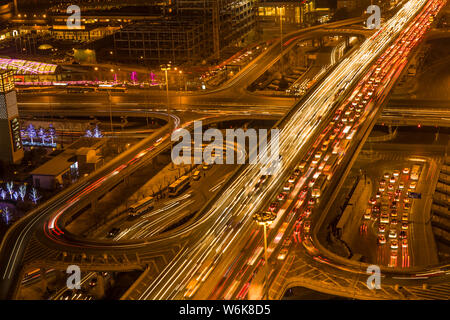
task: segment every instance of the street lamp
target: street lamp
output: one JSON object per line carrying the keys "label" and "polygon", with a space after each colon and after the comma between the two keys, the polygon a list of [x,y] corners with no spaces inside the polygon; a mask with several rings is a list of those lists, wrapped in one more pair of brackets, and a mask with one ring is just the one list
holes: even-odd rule
{"label": "street lamp", "polygon": [[[171,119],[170,110],[169,88],[168,79],[168,71],[172,70],[171,69],[171,64],[169,63],[167,64],[163,64],[160,66],[162,71],[166,72],[165,73],[166,88],[167,108],[168,121],[169,129],[169,133],[173,132],[172,131]],[[170,141],[170,153],[172,156],[172,144]]]}
{"label": "street lamp", "polygon": [[280,26],[280,50],[281,48],[280,57],[281,69],[281,73],[283,73],[283,15],[282,11],[283,7],[280,6],[279,8]]}
{"label": "street lamp", "polygon": [[[263,226],[264,234],[264,244],[265,266],[265,285],[264,285],[267,289],[268,282],[269,268],[268,264],[267,249],[267,226],[273,223],[273,222],[276,218],[276,214],[272,212],[268,211],[264,211],[266,212],[261,212],[253,214],[253,220],[259,225]],[[266,293],[266,290],[264,290],[264,293]]]}

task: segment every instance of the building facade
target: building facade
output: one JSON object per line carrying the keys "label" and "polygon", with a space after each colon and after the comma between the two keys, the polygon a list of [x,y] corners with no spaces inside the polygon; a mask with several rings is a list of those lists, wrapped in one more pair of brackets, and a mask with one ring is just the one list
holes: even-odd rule
{"label": "building facade", "polygon": [[24,155],[23,147],[20,132],[20,127],[16,93],[14,85],[14,71],[0,71],[0,151],[0,159],[6,163],[19,163],[22,159]]}
{"label": "building facade", "polygon": [[219,57],[223,48],[238,43],[254,28],[256,21],[256,11],[255,0],[176,0],[173,4],[170,12],[164,18],[139,22],[125,27],[114,35],[114,45],[116,60],[123,62],[131,62],[148,64],[165,63],[169,61],[176,63],[199,60],[214,56]]}

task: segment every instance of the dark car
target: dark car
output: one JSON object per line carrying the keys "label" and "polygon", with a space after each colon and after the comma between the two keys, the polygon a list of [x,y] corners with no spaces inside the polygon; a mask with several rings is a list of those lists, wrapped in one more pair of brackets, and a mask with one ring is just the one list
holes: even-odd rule
{"label": "dark car", "polygon": [[117,228],[116,227],[112,228],[108,233],[107,236],[108,238],[112,238],[118,235],[120,231],[120,228]]}

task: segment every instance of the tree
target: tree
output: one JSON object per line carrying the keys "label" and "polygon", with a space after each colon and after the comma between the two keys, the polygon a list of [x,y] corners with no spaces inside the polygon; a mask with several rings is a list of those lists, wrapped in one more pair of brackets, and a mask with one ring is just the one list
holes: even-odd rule
{"label": "tree", "polygon": [[0,189],[0,197],[4,200],[5,200],[7,193],[4,189]]}
{"label": "tree", "polygon": [[16,190],[13,194],[13,198],[16,202],[17,201],[19,197],[19,194]]}
{"label": "tree", "polygon": [[86,132],[85,137],[89,137],[89,138],[93,137],[92,133],[90,129],[87,129]]}
{"label": "tree", "polygon": [[19,188],[18,194],[23,202],[26,195],[27,187],[26,185],[21,185]]}
{"label": "tree", "polygon": [[101,130],[99,128],[97,124],[94,129],[94,132],[93,137],[97,138],[101,138],[102,136]]}
{"label": "tree", "polygon": [[51,138],[51,142],[52,146],[54,143],[55,138],[56,140],[56,131],[53,126],[54,125],[50,124],[48,130],[50,140]]}
{"label": "tree", "polygon": [[31,124],[27,127],[27,131],[26,129],[29,139],[30,137],[30,141],[33,145],[33,139],[36,138],[37,134],[36,133],[35,127]]}
{"label": "tree", "polygon": [[37,132],[39,138],[40,138],[43,145],[45,144],[45,142],[47,135],[44,128],[40,127],[38,130],[38,134]]}
{"label": "tree", "polygon": [[8,225],[10,221],[10,214],[9,209],[8,207],[4,207],[2,211],[3,211],[2,213],[2,217],[6,225]]}
{"label": "tree", "polygon": [[38,192],[36,188],[34,186],[31,190],[30,195],[30,197],[34,204],[38,203],[37,202],[41,197]]}
{"label": "tree", "polygon": [[13,191],[14,185],[15,184],[11,181],[7,183],[6,186],[12,200],[12,196],[14,189]]}

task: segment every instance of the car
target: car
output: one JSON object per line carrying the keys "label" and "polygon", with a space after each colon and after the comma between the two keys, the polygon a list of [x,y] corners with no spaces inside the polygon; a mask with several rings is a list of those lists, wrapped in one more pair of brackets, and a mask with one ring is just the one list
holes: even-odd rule
{"label": "car", "polygon": [[288,191],[290,191],[292,187],[290,183],[286,183],[283,188],[283,190]]}
{"label": "car", "polygon": [[304,213],[305,217],[309,217],[312,211],[311,208],[310,209],[309,207],[305,209]]}
{"label": "car", "polygon": [[383,234],[379,234],[377,240],[377,241],[379,245],[384,244],[386,243],[386,239],[384,235]]}
{"label": "car", "polygon": [[402,221],[407,222],[408,222],[409,218],[409,217],[408,213],[403,213],[402,217]]}
{"label": "car", "polygon": [[384,224],[380,224],[378,230],[379,233],[384,233],[386,230],[386,226]]}
{"label": "car", "polygon": [[388,181],[392,184],[394,184],[396,182],[396,178],[393,176],[389,178],[391,179]]}
{"label": "car", "polygon": [[391,228],[395,228],[397,224],[397,220],[395,219],[391,219],[390,229]]}
{"label": "car", "polygon": [[398,249],[398,241],[396,239],[392,239],[390,242],[390,245],[391,249]]}
{"label": "car", "polygon": [[386,184],[386,180],[385,179],[381,179],[379,183],[381,187],[382,186],[385,186]]}
{"label": "car", "polygon": [[113,238],[119,234],[120,230],[120,228],[115,227],[111,229],[110,230],[107,234],[108,239],[109,238]]}
{"label": "car", "polygon": [[384,186],[380,186],[378,190],[380,191],[378,192],[382,192],[381,193],[385,191],[385,187]]}
{"label": "car", "polygon": [[279,254],[277,258],[279,260],[284,260],[288,252],[288,249],[286,248],[282,248],[284,249],[281,249]]}
{"label": "car", "polygon": [[410,198],[409,197],[405,197],[404,199],[403,197],[403,202],[406,203],[410,203]]}
{"label": "car", "polygon": [[296,178],[295,176],[291,176],[288,180],[289,183],[294,183]]}
{"label": "car", "polygon": [[372,197],[369,199],[369,203],[373,205],[376,204],[376,199]]}
{"label": "car", "polygon": [[404,189],[404,182],[400,182],[399,185],[399,189]]}
{"label": "car", "polygon": [[380,198],[381,197],[381,193],[379,192],[376,193],[376,198]]}
{"label": "car", "polygon": [[382,215],[381,213],[380,219],[380,223],[383,223],[388,224],[389,222],[389,215],[385,213],[383,213]]}
{"label": "car", "polygon": [[303,198],[305,195],[306,197],[306,195],[308,191],[308,186],[305,186],[301,189],[300,196],[298,197]]}
{"label": "car", "polygon": [[303,161],[298,167],[299,170],[303,172],[303,171],[306,167],[307,163],[306,161]]}
{"label": "car", "polygon": [[385,179],[389,179],[390,178],[390,174],[386,172],[385,174],[384,172],[384,177]]}
{"label": "car", "polygon": [[400,200],[400,198],[398,195],[394,197],[394,201],[397,202],[401,201]]}
{"label": "car", "polygon": [[394,170],[393,172],[393,176],[396,177],[398,177],[400,175],[400,171],[398,170]]}
{"label": "car", "polygon": [[414,190],[415,189],[417,184],[415,183],[417,182],[413,181],[411,182],[409,187]]}
{"label": "car", "polygon": [[367,208],[364,214],[364,219],[369,220],[371,219],[371,214],[372,210],[369,208]]}
{"label": "car", "polygon": [[411,208],[411,204],[409,203],[405,203],[404,205],[404,209],[405,211],[409,211]]}
{"label": "car", "polygon": [[301,173],[301,172],[298,168],[294,170],[294,174],[295,176],[299,176]]}
{"label": "car", "polygon": [[316,180],[313,178],[313,180],[312,178],[308,184],[308,185],[311,189],[314,185]]}
{"label": "car", "polygon": [[201,174],[200,170],[195,170],[197,171],[194,171],[192,175],[192,179],[195,181],[197,181],[201,178]]}
{"label": "car", "polygon": [[401,239],[405,239],[407,238],[407,234],[405,230],[401,230],[399,234],[399,238]]}
{"label": "car", "polygon": [[308,200],[308,205],[313,206],[315,204],[315,200],[316,199],[312,198]]}
{"label": "car", "polygon": [[410,168],[407,167],[403,168],[403,172],[402,170],[403,174],[407,175],[405,174],[409,174],[410,170]]}
{"label": "car", "polygon": [[303,229],[305,233],[309,233],[311,225],[311,221],[307,220],[309,221],[305,221]]}
{"label": "car", "polygon": [[408,246],[408,240],[407,239],[403,239],[402,242],[402,248],[407,248]]}
{"label": "car", "polygon": [[401,226],[402,230],[407,230],[408,228],[408,223],[404,222],[403,224],[402,222],[402,228]]}
{"label": "car", "polygon": [[96,286],[98,282],[98,280],[95,276],[95,278],[92,278],[89,283],[89,285],[91,288]]}
{"label": "car", "polygon": [[396,230],[390,230],[389,233],[389,238],[393,238],[393,239],[397,238],[397,234]]}
{"label": "car", "polygon": [[378,205],[374,205],[372,208],[372,209],[374,213],[378,213],[380,210],[380,206]]}
{"label": "car", "polygon": [[282,200],[286,199],[286,193],[282,192],[277,196],[277,200],[280,201],[284,201]]}
{"label": "car", "polygon": [[317,152],[314,157],[317,159],[320,159],[322,156],[322,152]]}
{"label": "car", "polygon": [[393,191],[394,190],[394,186],[391,184],[388,185],[388,190]]}
{"label": "car", "polygon": [[270,206],[269,207],[268,211],[274,212],[278,207],[279,204],[276,202],[272,202]]}

